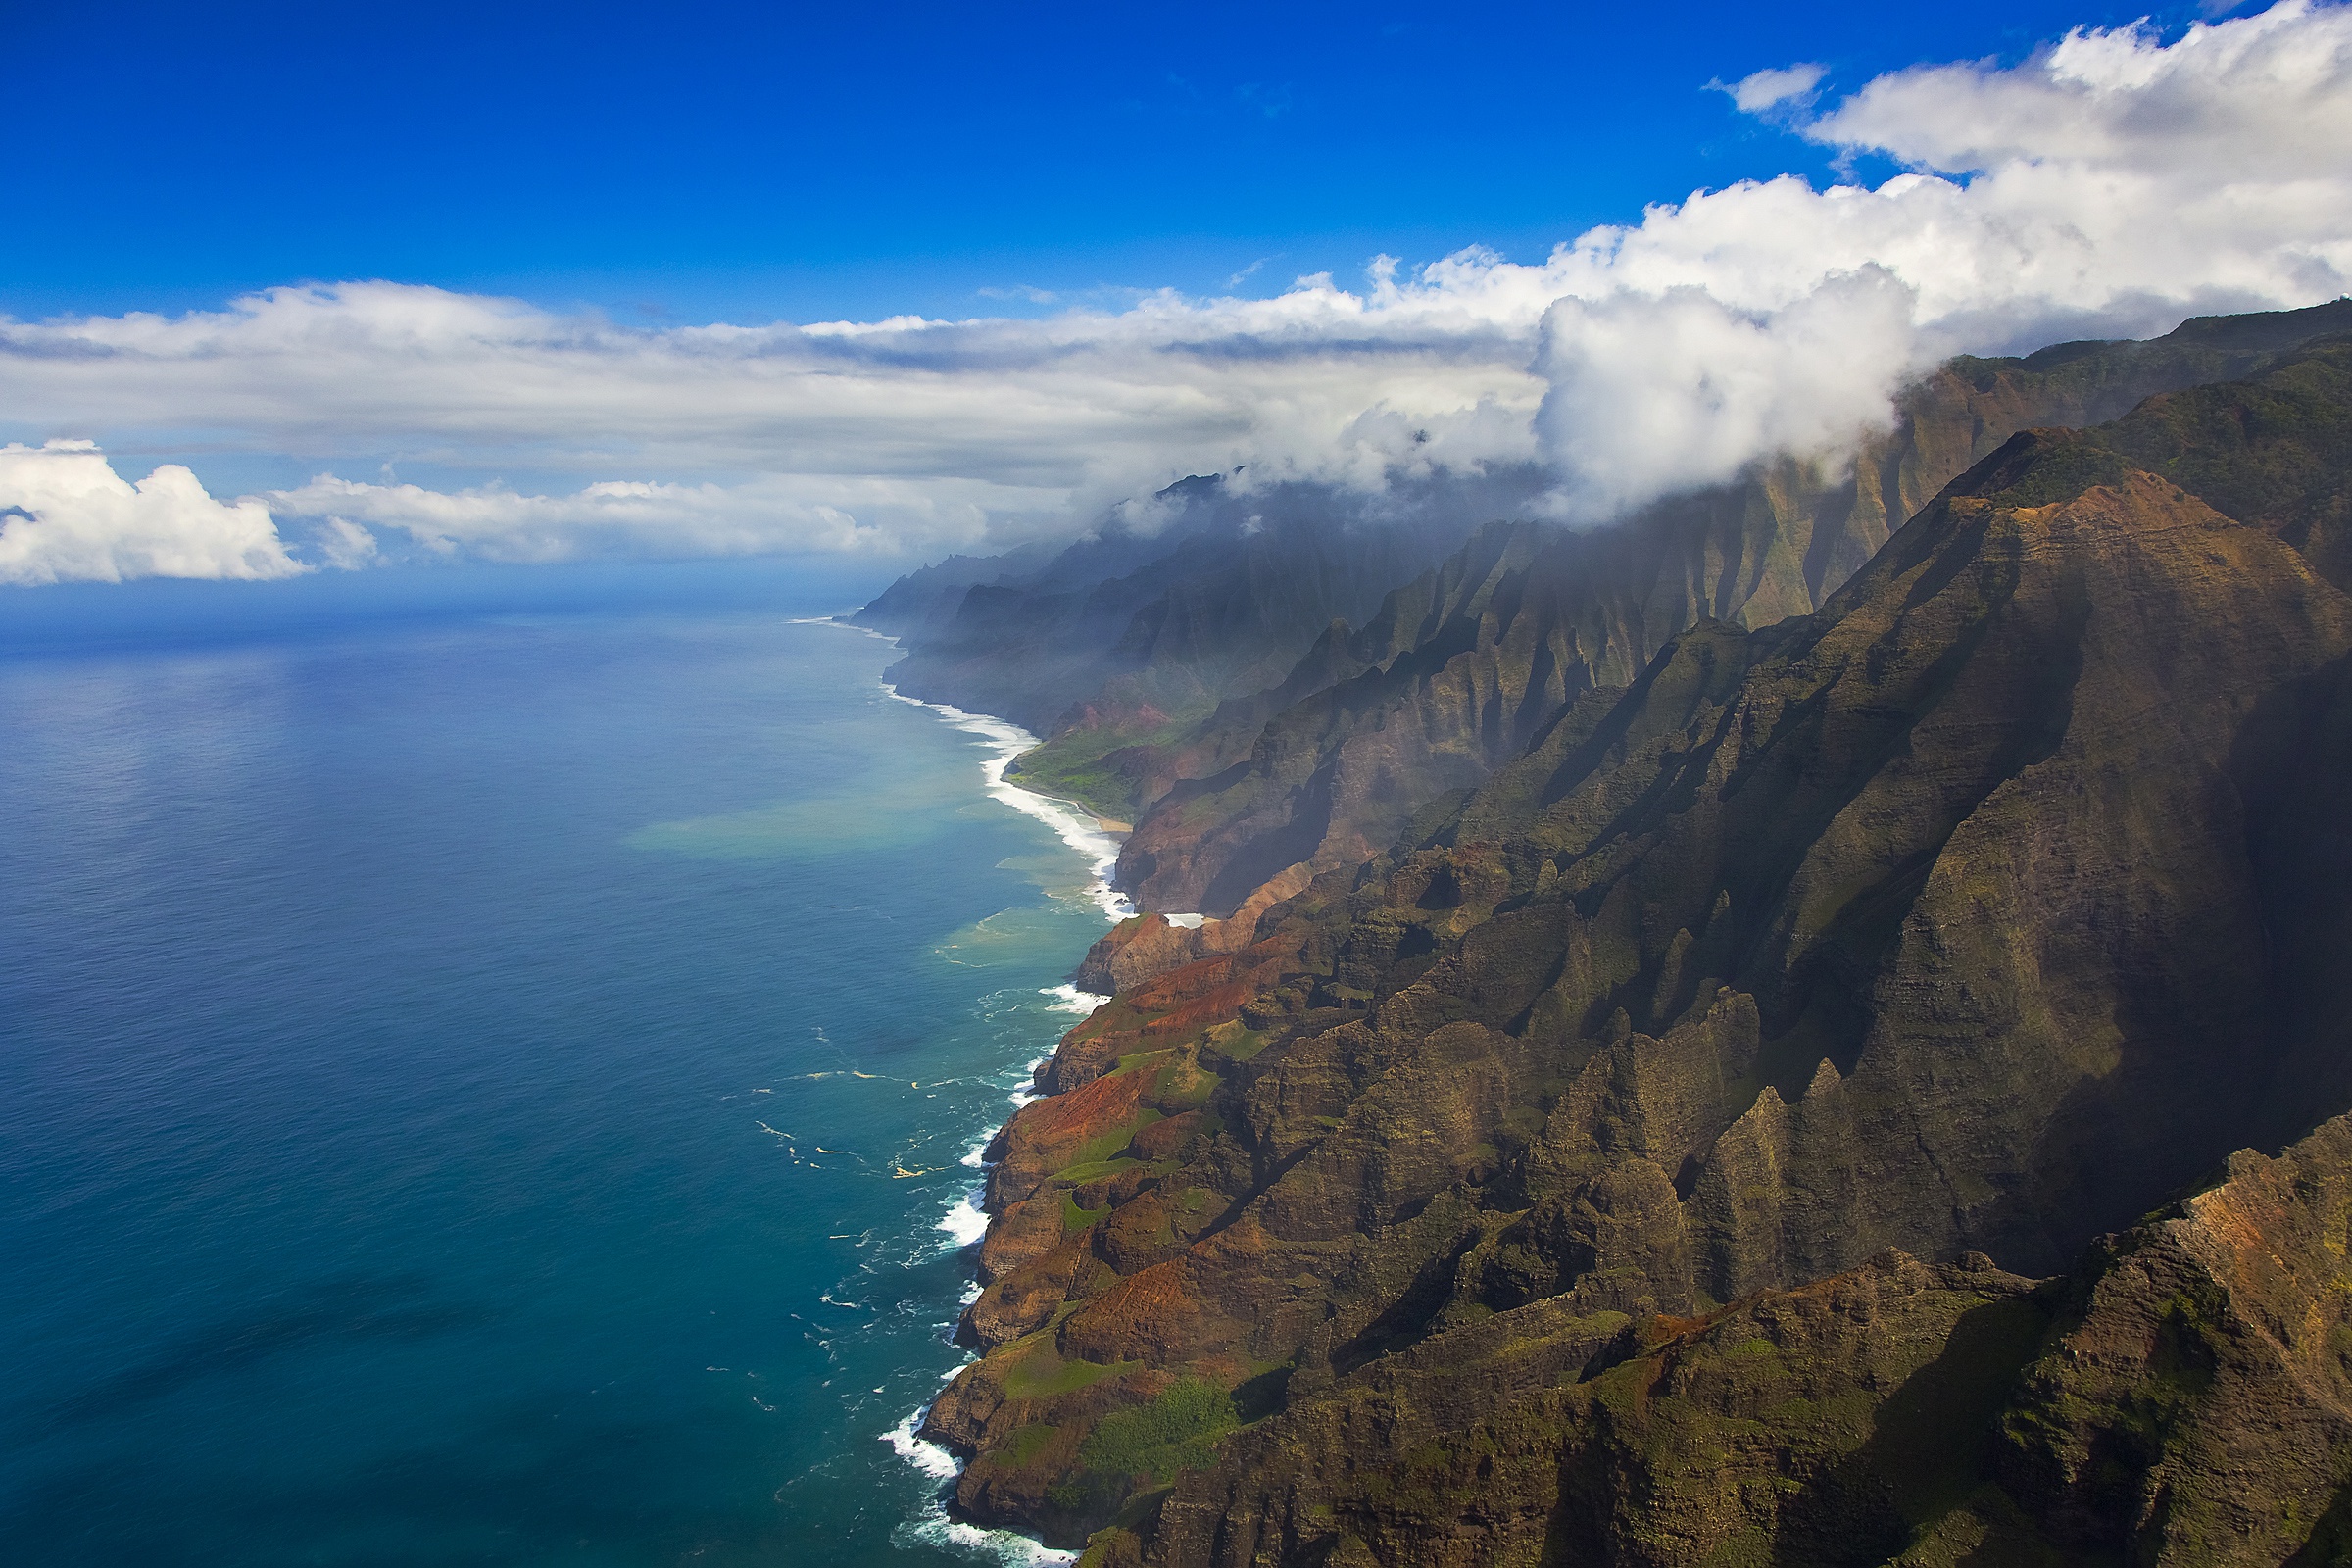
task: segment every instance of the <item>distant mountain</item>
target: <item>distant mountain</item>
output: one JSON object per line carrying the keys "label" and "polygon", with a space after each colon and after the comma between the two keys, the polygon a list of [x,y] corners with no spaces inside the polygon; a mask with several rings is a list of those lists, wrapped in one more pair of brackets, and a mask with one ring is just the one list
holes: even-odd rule
{"label": "distant mountain", "polygon": [[[907,646],[892,677],[907,693],[1012,717],[1050,742],[1015,765],[1032,784],[1140,826],[1120,874],[1146,907],[1226,912],[1293,860],[1325,869],[1382,847],[1427,800],[1484,777],[1572,687],[1620,688],[1664,641],[1702,615],[1755,625],[1812,610],[1939,487],[2020,429],[2111,420],[2149,394],[2244,376],[2297,342],[2352,327],[2352,303],[2305,311],[2193,320],[2153,342],[2061,344],[2020,360],[1955,360],[1904,394],[1898,425],[1851,465],[1778,461],[1741,483],[1667,499],[1617,527],[1574,533],[1520,522],[1507,537],[1468,543],[1480,526],[1529,514],[1544,482],[1536,470],[1406,482],[1371,503],[1301,483],[1246,490],[1215,474],[1179,481],[1136,514],[1114,514],[1091,536],[1056,552],[1035,545],[997,559],[958,557],[905,576],[855,617]],[[1488,647],[1479,620],[1499,610]]]}
{"label": "distant mountain", "polygon": [[[1146,908],[1229,913],[1261,883],[1298,861],[1315,872],[1355,863],[1387,845],[1431,801],[1483,780],[1580,697],[1623,689],[1665,642],[1703,617],[1755,627],[1814,610],[1937,490],[2023,428],[2086,425],[2115,418],[2151,394],[2244,376],[2314,336],[2352,329],[2352,302],[2308,311],[2194,320],[2153,343],[2068,343],[2020,360],[1955,360],[1903,395],[1898,425],[1846,467],[1782,460],[1738,485],[1662,501],[1618,527],[1575,533],[1524,523],[1492,526],[1442,566],[1398,590],[1360,631],[1335,626],[1274,691],[1229,702],[1191,733],[1161,743],[1162,769],[1138,769],[1144,809],[1120,859],[1119,878]],[[2341,515],[2319,525],[2347,550]]]}
{"label": "distant mountain", "polygon": [[[904,577],[853,618],[903,639],[908,653],[890,675],[909,695],[1003,714],[1045,736],[1102,738],[1063,748],[1081,769],[1117,740],[1200,720],[1223,698],[1277,684],[1337,616],[1368,616],[1388,590],[1453,551],[1479,522],[1524,506],[1541,489],[1541,476],[1531,470],[1407,485],[1370,505],[1318,485],[1287,484],[1245,490],[1216,475],[1191,477],[1159,493],[1140,514],[1150,530],[1123,512],[1108,517],[1094,535],[1054,553],[1034,548],[989,562],[960,557]],[[1117,789],[1089,803],[1122,812],[1133,803]]]}
{"label": "distant mountain", "polygon": [[[1915,414],[1896,443],[1991,446],[1810,612],[1766,621],[1761,585],[1812,582],[1666,544],[1651,558],[1712,566],[1592,583],[1598,543],[1492,529],[1358,632],[1338,636],[1250,752],[1348,760],[1369,739],[1406,819],[1364,856],[1297,857],[1244,917],[1184,932],[1153,915],[1123,925],[1088,961],[1123,989],[1068,1037],[992,1151],[982,1291],[960,1331],[983,1354],[933,1406],[926,1430],[967,1455],[957,1508],[1093,1545],[1094,1563],[2336,1561],[2352,1537],[2352,608],[2342,551],[2352,462],[2352,337],[2279,345],[2295,324],[2259,318],[2185,327],[2171,349],[2081,346],[1951,374],[1990,404],[2072,372],[2094,414],[2141,355],[2249,355],[2249,377],[2160,394],[2090,429],[2015,433]],[[1657,583],[1686,625],[1637,660]],[[1801,564],[1788,511],[1740,538]],[[1360,843],[1385,819],[1331,792]],[[1427,793],[1449,745],[1476,764]],[[1347,673],[1341,642],[1383,655]]]}

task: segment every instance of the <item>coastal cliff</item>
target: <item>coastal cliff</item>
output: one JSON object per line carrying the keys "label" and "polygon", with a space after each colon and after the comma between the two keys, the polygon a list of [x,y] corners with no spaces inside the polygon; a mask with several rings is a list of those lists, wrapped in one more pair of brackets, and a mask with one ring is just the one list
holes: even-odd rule
{"label": "coastal cliff", "polygon": [[2304,311],[2193,320],[2152,342],[2061,344],[2021,359],[1955,359],[1902,393],[1892,428],[1844,459],[1773,461],[1739,481],[1659,501],[1610,528],[1579,531],[1491,518],[1527,514],[1539,477],[1512,469],[1472,481],[1404,483],[1369,516],[1309,486],[1242,487],[1216,476],[1184,480],[1152,503],[1159,531],[1146,536],[1121,513],[1056,556],[953,561],[905,579],[859,613],[862,622],[901,636],[908,652],[892,675],[909,693],[1012,716],[1048,740],[1017,766],[1035,786],[1137,826],[1122,852],[1118,878],[1147,908],[1229,914],[1271,877],[1298,863],[1315,872],[1353,865],[1388,847],[1434,799],[1474,786],[1525,748],[1537,728],[1580,694],[1621,692],[1668,640],[1703,618],[1755,627],[1814,611],[1936,492],[2018,431],[2112,421],[2151,395],[2248,376],[2320,334],[2352,330],[2352,302]]}
{"label": "coastal cliff", "polygon": [[1296,862],[1318,871],[1354,865],[1387,848],[1428,802],[1477,784],[1523,752],[1538,730],[1580,696],[1622,691],[1671,638],[1706,618],[1753,628],[1815,611],[1943,487],[2024,428],[2082,427],[2115,419],[2151,395],[2252,375],[2313,335],[2352,329],[2352,307],[2340,305],[2268,318],[2200,319],[2151,343],[2064,344],[2020,360],[1956,359],[1903,393],[1892,431],[1864,444],[1849,462],[1777,460],[1739,484],[1660,501],[1613,528],[1578,532],[1529,523],[1493,525],[1446,563],[1394,592],[1361,631],[1335,624],[1275,691],[1230,702],[1185,736],[1117,755],[1139,781],[1135,831],[1121,852],[1119,878],[1150,907],[1228,913],[1265,879]]}
{"label": "coastal cliff", "polygon": [[2345,545],[2352,467],[2352,339],[2302,341],[2261,318],[2175,335],[2237,343],[2254,374],[2134,399],[2088,430],[2032,429],[1997,440],[1801,613],[1689,617],[1608,681],[1538,654],[1574,614],[1535,612],[1542,531],[1493,528],[1391,606],[1450,604],[1399,655],[1351,677],[1392,707],[1332,754],[1400,725],[1494,745],[1441,790],[1410,766],[1348,844],[1281,858],[1213,920],[1138,917],[1097,945],[1083,973],[1119,994],[1067,1036],[991,1150],[981,1293],[958,1331],[980,1354],[933,1405],[924,1430],[967,1457],[956,1505],[1120,1563],[2333,1561],[2346,1548],[2352,1424],[2346,1361],[2352,1087],[2352,601]]}

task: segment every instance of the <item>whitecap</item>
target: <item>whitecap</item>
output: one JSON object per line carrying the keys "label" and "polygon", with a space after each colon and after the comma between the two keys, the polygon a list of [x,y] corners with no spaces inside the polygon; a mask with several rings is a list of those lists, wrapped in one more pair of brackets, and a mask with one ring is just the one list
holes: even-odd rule
{"label": "whitecap", "polygon": [[956,1550],[967,1555],[984,1557],[1010,1568],[1053,1568],[1077,1562],[1080,1553],[1049,1547],[1039,1541],[1007,1531],[986,1529],[948,1518],[942,1501],[935,1499],[915,1518],[893,1531],[894,1544],[902,1535],[915,1543]]}
{"label": "whitecap", "polygon": [[983,1189],[974,1188],[960,1199],[937,1224],[937,1229],[948,1234],[950,1240],[943,1246],[942,1250],[959,1250],[983,1240],[990,1220],[975,1200],[983,1197]]}
{"label": "whitecap", "polygon": [[1008,1095],[1009,1102],[1017,1108],[1024,1106],[1043,1097],[1037,1085],[1039,1071],[1054,1059],[1050,1053],[1034,1059],[1024,1068],[1017,1084]]}
{"label": "whitecap", "polygon": [[1109,996],[1083,991],[1072,984],[1065,984],[1043,989],[1040,994],[1056,1000],[1052,1004],[1052,1010],[1068,1012],[1087,1018],[1099,1007],[1111,1000]]}
{"label": "whitecap", "polygon": [[927,1477],[940,1481],[952,1480],[960,1472],[961,1466],[948,1449],[921,1438],[918,1434],[919,1425],[930,1408],[926,1405],[910,1412],[882,1436],[901,1458]]}
{"label": "whitecap", "polygon": [[916,1515],[893,1531],[894,1544],[905,1545],[907,1541],[955,1549],[965,1554],[985,1556],[1011,1568],[1041,1568],[1076,1562],[1077,1552],[1048,1547],[1037,1540],[1008,1531],[985,1529],[950,1519],[945,1511],[946,1484],[960,1473],[962,1466],[950,1451],[919,1437],[919,1427],[928,1410],[927,1405],[909,1413],[881,1437],[898,1456],[922,1475],[940,1486]]}

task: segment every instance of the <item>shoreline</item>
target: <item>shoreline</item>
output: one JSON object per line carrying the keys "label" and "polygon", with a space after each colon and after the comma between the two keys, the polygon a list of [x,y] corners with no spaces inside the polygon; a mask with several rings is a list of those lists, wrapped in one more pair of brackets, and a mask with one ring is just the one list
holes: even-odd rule
{"label": "shoreline", "polygon": [[[909,696],[885,679],[880,689],[892,700],[930,710],[951,725],[990,744],[994,752],[981,762],[984,793],[1052,829],[1065,845],[1086,858],[1091,875],[1083,891],[1112,928],[1138,912],[1133,903],[1110,884],[1119,849],[1131,825],[1106,818],[1076,802],[1031,790],[1005,775],[1015,757],[1043,743],[1038,736],[1005,719]],[[966,1462],[919,1434],[933,1402],[928,1399],[881,1435],[901,1460],[940,1488],[922,1513],[907,1526],[943,1537],[953,1546],[1029,1568],[1063,1568],[1078,1561],[1080,1551],[1053,1547],[1026,1533],[958,1520],[946,1510],[953,1484]],[[979,1200],[985,1185],[969,1188],[937,1223],[953,1250],[963,1254],[979,1245],[991,1220]],[[1066,982],[1045,990],[1059,1010],[1087,1016],[1110,999]],[[1059,1037],[1030,1063],[1009,1095],[1013,1114],[1038,1098],[1035,1073],[1057,1050]],[[960,1162],[981,1172],[986,1168],[983,1152],[1010,1119],[1009,1115],[986,1128]],[[967,1279],[958,1306],[967,1306],[980,1291],[976,1279]],[[976,1357],[968,1355],[941,1379],[943,1388]],[[830,622],[897,642],[883,634],[837,618]]]}
{"label": "shoreline", "polygon": [[1065,845],[1088,858],[1093,874],[1087,893],[1114,924],[1137,913],[1131,900],[1113,888],[1111,879],[1124,836],[1105,818],[1079,804],[1026,788],[1006,776],[1006,769],[1019,755],[1044,743],[1039,737],[1006,719],[906,695],[885,680],[881,689],[892,700],[931,710],[955,727],[992,744],[997,754],[981,763],[985,793],[1053,829]]}
{"label": "shoreline", "polygon": [[[1064,844],[1085,858],[1091,874],[1083,892],[1113,927],[1140,911],[1110,884],[1119,850],[1132,825],[1102,816],[1078,803],[1027,788],[1006,774],[1016,757],[1044,743],[1040,737],[1007,719],[910,696],[886,679],[877,682],[887,699],[931,710],[952,726],[990,744],[994,753],[982,760],[983,793],[1052,829]],[[945,1507],[966,1461],[919,1435],[934,1400],[927,1400],[879,1436],[903,1462],[936,1485],[926,1508],[899,1528],[933,1535],[958,1550],[992,1555],[1009,1568],[1069,1568],[1082,1552],[1049,1546],[1038,1538],[1013,1530],[976,1525],[954,1517]],[[991,1219],[981,1204],[985,1184],[967,1189],[933,1227],[947,1236],[949,1250],[960,1254],[977,1248]],[[1110,998],[1064,983],[1044,990],[1061,1010],[1087,1016]],[[1044,1053],[1029,1063],[1008,1096],[1014,1114],[1039,1097],[1035,1075],[1058,1048],[1059,1034]],[[959,1162],[977,1171],[986,1170],[985,1152],[1010,1116],[986,1127]],[[898,645],[901,639],[838,616],[803,617],[799,623],[831,624]],[[978,1298],[977,1278],[967,1278],[957,1308]],[[977,1357],[968,1353],[940,1379],[943,1388]]]}

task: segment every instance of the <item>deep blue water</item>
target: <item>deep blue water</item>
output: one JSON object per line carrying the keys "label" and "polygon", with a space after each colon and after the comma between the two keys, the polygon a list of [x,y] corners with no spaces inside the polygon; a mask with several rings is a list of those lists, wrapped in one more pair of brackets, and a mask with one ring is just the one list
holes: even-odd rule
{"label": "deep blue water", "polygon": [[941,1225],[976,1176],[963,1159],[1071,1016],[1050,992],[1102,927],[1084,857],[982,789],[983,741],[880,689],[889,644],[769,611],[450,614],[260,637],[0,655],[0,1560],[30,1564],[938,1564],[987,1553],[944,1537],[928,1481],[884,1440],[962,1357],[944,1338],[970,1272]]}

